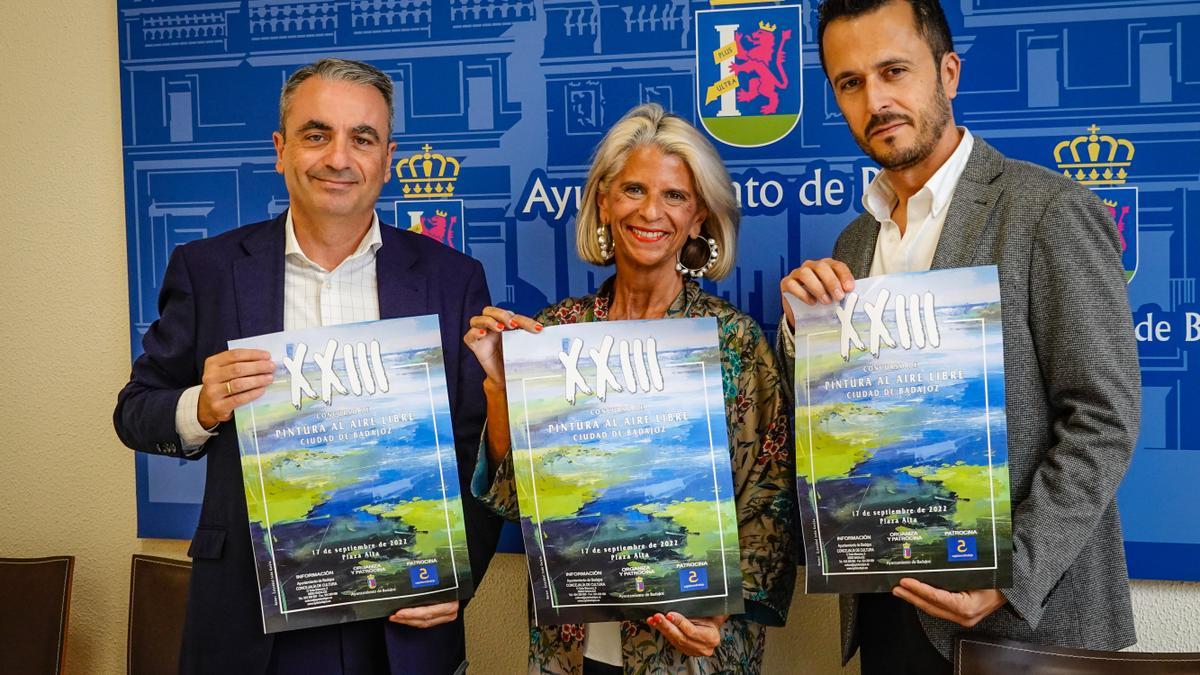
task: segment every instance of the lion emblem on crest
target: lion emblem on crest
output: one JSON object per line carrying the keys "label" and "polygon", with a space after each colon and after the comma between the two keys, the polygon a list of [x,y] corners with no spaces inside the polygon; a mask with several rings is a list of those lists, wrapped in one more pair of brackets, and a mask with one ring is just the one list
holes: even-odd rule
{"label": "lion emblem on crest", "polygon": [[434,216],[428,217],[421,215],[418,222],[414,223],[409,229],[422,234],[442,243],[455,247],[455,226],[457,222],[457,216],[449,215],[446,211],[436,210]]}
{"label": "lion emblem on crest", "polygon": [[776,113],[779,103],[779,90],[788,88],[787,72],[783,67],[785,59],[784,47],[792,35],[792,30],[785,29],[778,34],[778,46],[776,42],[776,25],[759,21],[759,28],[748,36],[735,32],[736,55],[730,71],[751,75],[744,89],[737,89],[737,102],[749,102],[761,96],[767,101],[760,109],[760,113],[767,115]]}

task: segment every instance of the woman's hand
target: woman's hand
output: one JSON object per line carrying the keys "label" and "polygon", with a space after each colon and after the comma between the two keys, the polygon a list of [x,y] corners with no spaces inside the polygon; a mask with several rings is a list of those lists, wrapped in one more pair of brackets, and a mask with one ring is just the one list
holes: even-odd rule
{"label": "woman's hand", "polygon": [[679,613],[669,612],[665,616],[661,613],[653,615],[646,621],[650,626],[662,633],[669,642],[685,655],[711,657],[721,640],[720,629],[729,616],[698,617],[690,620]]}
{"label": "woman's hand", "polygon": [[460,605],[459,601],[455,600],[450,602],[431,605],[412,607],[398,610],[388,618],[392,622],[417,628],[427,628],[454,621],[458,616]]}
{"label": "woman's hand", "polygon": [[464,337],[464,342],[473,352],[483,368],[488,379],[501,387],[505,382],[502,349],[501,333],[506,330],[521,329],[534,333],[540,332],[543,326],[532,319],[497,307],[489,306],[482,309],[482,314],[474,317],[470,320],[471,329]]}
{"label": "woman's hand", "polygon": [[483,385],[486,400],[488,424],[486,434],[486,441],[489,469],[494,472],[510,451],[510,434],[501,338],[500,334],[506,330],[522,329],[534,333],[540,332],[544,326],[532,319],[497,307],[489,306],[483,309],[481,314],[470,319],[470,330],[464,337],[464,342],[472,351],[480,363],[486,375]]}

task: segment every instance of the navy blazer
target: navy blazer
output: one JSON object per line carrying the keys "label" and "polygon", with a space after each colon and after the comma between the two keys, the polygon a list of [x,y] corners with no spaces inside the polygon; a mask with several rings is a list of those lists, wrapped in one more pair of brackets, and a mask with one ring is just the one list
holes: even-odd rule
{"label": "navy blazer", "polygon": [[[136,451],[182,457],[182,443],[175,429],[175,410],[182,390],[199,383],[207,357],[226,350],[228,340],[283,331],[285,214],[276,218],[176,247],[166,270],[158,303],[159,316],[143,338],[144,353],[134,362],[130,381],[119,394],[113,421],[121,441]],[[470,472],[475,465],[485,413],[482,368],[462,340],[470,318],[491,302],[480,262],[426,237],[384,225],[376,260],[380,319],[431,314],[439,314],[472,572],[478,586],[494,551],[501,522],[470,496]],[[207,476],[199,523],[189,550],[193,565],[181,662],[181,672],[218,673],[261,673],[267,668],[273,636],[264,635],[235,428],[232,421],[225,422],[193,458],[208,455]],[[378,619],[383,623],[394,672],[438,672],[443,661],[451,671],[461,658],[463,644],[461,616],[452,629],[419,631]]]}

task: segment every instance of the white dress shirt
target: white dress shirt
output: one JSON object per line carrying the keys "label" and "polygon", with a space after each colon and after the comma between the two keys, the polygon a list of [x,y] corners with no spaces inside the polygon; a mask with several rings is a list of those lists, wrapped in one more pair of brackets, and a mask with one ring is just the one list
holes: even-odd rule
{"label": "white dress shirt", "polygon": [[905,272],[926,271],[930,269],[953,194],[967,163],[974,143],[972,134],[966,128],[958,127],[962,134],[959,144],[951,156],[908,201],[906,227],[902,237],[898,224],[891,218],[898,199],[884,172],[879,173],[864,191],[862,201],[864,208],[879,222],[880,227],[869,276]]}
{"label": "white dress shirt", "polygon": [[[868,276],[905,272],[928,271],[931,266],[955,189],[967,163],[974,144],[973,135],[965,127],[957,127],[963,134],[954,152],[917,193],[910,197],[907,206],[907,223],[903,237],[891,215],[899,200],[883,172],[879,173],[863,192],[862,202],[865,210],[875,218],[880,227]],[[794,347],[793,330],[781,330],[781,346],[789,355]]]}
{"label": "white dress shirt", "polygon": [[[306,256],[296,239],[292,213],[288,210],[285,224],[284,317],[284,331],[374,320],[379,320],[378,286],[375,262],[377,251],[382,245],[378,215],[373,213],[372,225],[354,252],[331,271],[326,270]],[[176,407],[175,427],[181,438],[185,454],[192,454],[216,433],[202,427],[197,419],[201,384],[185,389]]]}

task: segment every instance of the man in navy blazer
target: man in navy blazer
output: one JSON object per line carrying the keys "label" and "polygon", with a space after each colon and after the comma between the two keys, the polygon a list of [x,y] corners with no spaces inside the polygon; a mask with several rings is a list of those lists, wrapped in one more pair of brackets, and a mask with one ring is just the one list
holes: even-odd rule
{"label": "man in navy blazer", "polygon": [[[480,263],[420,234],[381,225],[373,209],[389,174],[395,143],[391,141],[392,82],[385,74],[364,63],[325,58],[292,74],[280,98],[280,130],[274,134],[278,168],[288,187],[291,208],[281,216],[176,248],[165,273],[159,303],[160,318],[148,330],[129,382],[119,394],[113,422],[122,441],[135,450],[192,459],[208,456],[207,479],[199,524],[189,550],[193,566],[181,657],[183,673],[451,673],[464,661],[464,634],[459,602],[402,609],[388,618],[264,635],[233,414],[235,408],[259,397],[273,377],[277,355],[255,350],[227,350],[227,341],[294,328],[438,313],[462,491],[467,496],[470,467],[474,467],[485,410],[480,366],[461,343],[470,318],[491,302]],[[500,524],[469,496],[463,503],[474,579],[481,580],[495,547]]]}

